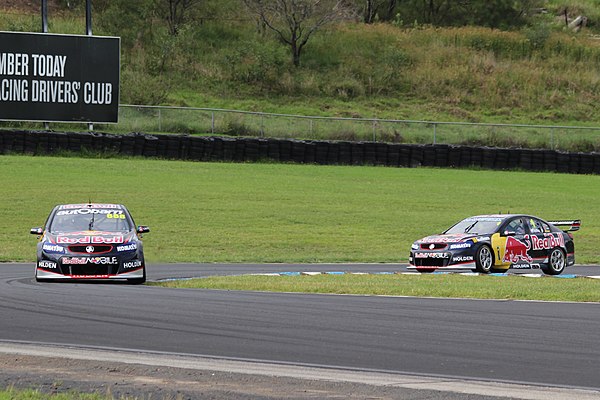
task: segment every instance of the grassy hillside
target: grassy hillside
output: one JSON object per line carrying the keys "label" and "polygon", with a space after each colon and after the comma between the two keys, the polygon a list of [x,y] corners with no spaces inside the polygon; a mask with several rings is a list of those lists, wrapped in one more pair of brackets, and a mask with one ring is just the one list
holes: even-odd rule
{"label": "grassy hillside", "polygon": [[[163,22],[155,18],[140,22],[126,14],[104,13],[95,16],[94,33],[123,36],[122,103],[159,104],[238,109],[311,115],[490,122],[514,122],[600,126],[600,40],[593,33],[600,14],[598,2],[590,0],[566,1],[548,1],[549,14],[539,16],[531,26],[510,32],[474,27],[453,28],[415,27],[399,27],[389,24],[366,25],[354,22],[331,26],[317,33],[305,49],[299,69],[292,65],[288,49],[271,34],[257,32],[255,22],[236,7],[223,7],[211,11],[212,18],[183,28],[178,36],[170,36]],[[39,30],[39,15],[20,12],[0,15],[0,30]],[[54,32],[83,32],[83,11],[58,13],[51,18],[50,30]],[[577,34],[563,29],[559,15],[566,6],[571,16],[584,13],[590,17],[589,27]]]}

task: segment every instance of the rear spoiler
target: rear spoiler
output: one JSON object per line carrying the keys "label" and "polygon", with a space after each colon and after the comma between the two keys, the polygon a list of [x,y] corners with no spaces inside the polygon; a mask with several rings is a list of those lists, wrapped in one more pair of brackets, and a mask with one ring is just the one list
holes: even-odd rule
{"label": "rear spoiler", "polygon": [[[580,228],[581,224],[581,220],[557,220],[555,221],[547,221],[550,223],[556,226],[565,231],[578,231]],[[567,226],[570,228],[568,229],[563,229],[562,226]]]}

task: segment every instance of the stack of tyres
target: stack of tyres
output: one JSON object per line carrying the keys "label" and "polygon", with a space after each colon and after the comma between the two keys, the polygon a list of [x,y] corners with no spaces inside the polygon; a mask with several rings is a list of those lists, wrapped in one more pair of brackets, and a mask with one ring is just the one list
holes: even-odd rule
{"label": "stack of tyres", "polygon": [[589,174],[593,173],[594,169],[594,158],[593,154],[579,153],[580,163],[580,167],[578,173],[583,174]]}
{"label": "stack of tyres", "polygon": [[297,140],[293,140],[292,142],[291,140],[291,158],[290,156],[291,161],[295,162],[296,163],[304,163],[305,159],[306,143],[302,141]]}
{"label": "stack of tyres", "polygon": [[351,150],[351,163],[355,165],[362,165],[364,162],[364,143],[360,142],[352,142],[350,148],[351,146],[350,152]]}
{"label": "stack of tyres", "polygon": [[280,161],[284,162],[288,162],[292,161],[292,144],[290,140],[280,140],[279,142],[280,154]]}
{"label": "stack of tyres", "polygon": [[317,147],[316,142],[312,141],[308,141],[305,143],[304,154],[304,163],[308,163],[312,164],[316,163],[316,149]]}
{"label": "stack of tyres", "polygon": [[378,165],[388,165],[388,152],[389,144],[383,143],[376,143],[375,148],[375,164]]}
{"label": "stack of tyres", "polygon": [[557,167],[557,152],[552,150],[542,150],[543,155],[544,165],[543,169],[546,171],[556,171]]}
{"label": "stack of tyres", "polygon": [[483,162],[484,154],[483,148],[479,147],[472,147],[471,150],[471,165],[477,167],[481,167],[483,166]]}
{"label": "stack of tyres", "polygon": [[570,158],[568,153],[562,152],[557,152],[556,157],[557,167],[556,171],[562,173],[568,173],[569,171],[569,164]]}
{"label": "stack of tyres", "polygon": [[316,148],[315,161],[316,163],[325,165],[328,164],[328,158],[329,146],[328,142],[327,142],[320,141],[316,142]]}
{"label": "stack of tyres", "polygon": [[532,168],[532,151],[528,149],[519,149],[520,158],[519,159],[519,163],[518,167],[524,170],[531,170]]}
{"label": "stack of tyres", "polygon": [[267,139],[268,141],[267,157],[270,159],[278,161],[280,160],[280,152],[279,141],[274,139]]}
{"label": "stack of tyres", "polygon": [[569,156],[569,162],[568,164],[569,168],[568,172],[571,173],[575,174],[580,173],[580,154],[578,153],[570,153]]}
{"label": "stack of tyres", "polygon": [[394,144],[389,144],[387,154],[388,154],[387,161],[387,166],[396,167],[400,165],[400,145]]}
{"label": "stack of tyres", "polygon": [[376,160],[376,154],[377,150],[376,143],[372,142],[365,142],[363,143],[364,151],[364,163],[368,165],[374,165]]}
{"label": "stack of tyres", "polygon": [[245,144],[245,149],[244,160],[249,161],[257,161],[259,158],[259,139],[249,138],[244,140]]}
{"label": "stack of tyres", "polygon": [[493,169],[496,163],[497,151],[493,149],[487,147],[483,147],[485,148],[482,148],[482,167],[486,168],[487,169]]}
{"label": "stack of tyres", "polygon": [[447,167],[449,164],[449,156],[450,150],[448,145],[447,145],[441,144],[443,145],[436,145],[435,148],[435,158],[434,165],[437,167]]}

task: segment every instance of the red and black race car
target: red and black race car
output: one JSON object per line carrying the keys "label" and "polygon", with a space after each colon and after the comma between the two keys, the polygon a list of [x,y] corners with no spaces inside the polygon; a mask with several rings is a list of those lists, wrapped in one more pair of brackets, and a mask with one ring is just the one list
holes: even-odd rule
{"label": "red and black race car", "polygon": [[147,280],[141,234],[149,232],[148,226],[136,226],[127,208],[119,204],[96,204],[90,203],[57,205],[51,212],[44,227],[32,228],[30,232],[39,236],[35,277],[37,281],[72,279],[126,279],[129,283],[139,284]]}
{"label": "red and black race car", "polygon": [[[541,268],[544,273],[551,275],[561,274],[566,266],[574,265],[575,261],[573,236],[570,232],[580,229],[580,220],[556,221],[546,221],[534,216],[518,214],[498,214],[474,216],[464,219],[441,234],[426,237],[417,241],[412,245],[409,258],[410,268],[422,272],[430,272],[440,269],[466,269],[484,273],[505,273],[509,268],[522,269]],[[569,226],[564,232],[556,226]]]}

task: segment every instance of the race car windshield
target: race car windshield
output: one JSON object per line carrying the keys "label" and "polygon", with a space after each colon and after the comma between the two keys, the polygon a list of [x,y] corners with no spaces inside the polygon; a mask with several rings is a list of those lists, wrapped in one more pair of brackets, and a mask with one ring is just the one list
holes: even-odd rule
{"label": "race car windshield", "polygon": [[58,211],[52,220],[49,230],[52,233],[61,233],[91,231],[118,232],[126,232],[132,230],[129,220],[123,212],[119,211],[99,209],[82,209],[78,210]]}
{"label": "race car windshield", "polygon": [[486,234],[490,234],[494,233],[497,229],[501,222],[501,219],[478,219],[468,218],[458,223],[443,233],[450,234],[479,234],[477,235]]}

